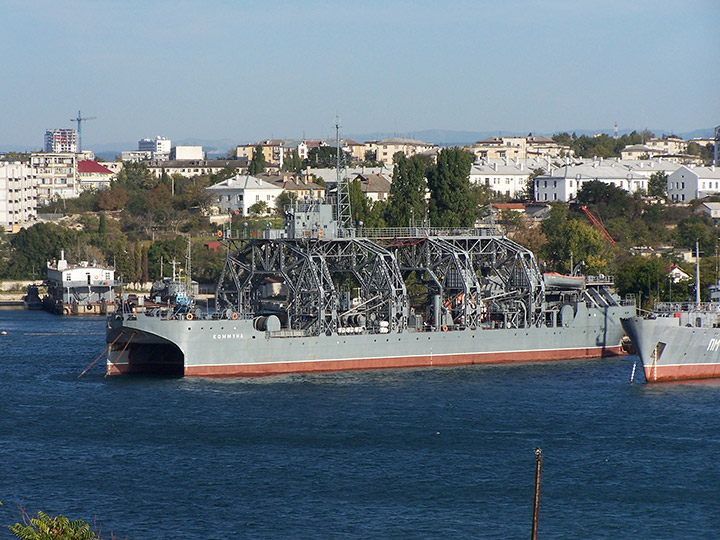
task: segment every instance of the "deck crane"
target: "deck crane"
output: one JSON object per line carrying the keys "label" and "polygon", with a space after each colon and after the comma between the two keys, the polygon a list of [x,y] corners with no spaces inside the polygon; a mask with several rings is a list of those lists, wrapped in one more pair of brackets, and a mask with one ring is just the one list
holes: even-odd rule
{"label": "deck crane", "polygon": [[600,221],[589,211],[587,207],[583,205],[580,207],[589,219],[598,230],[603,234],[606,239],[613,247],[617,244],[609,234]]}
{"label": "deck crane", "polygon": [[74,122],[77,122],[78,140],[78,152],[81,153],[82,151],[82,122],[89,120],[96,119],[96,117],[82,117],[79,109],[78,111],[77,118],[69,119]]}

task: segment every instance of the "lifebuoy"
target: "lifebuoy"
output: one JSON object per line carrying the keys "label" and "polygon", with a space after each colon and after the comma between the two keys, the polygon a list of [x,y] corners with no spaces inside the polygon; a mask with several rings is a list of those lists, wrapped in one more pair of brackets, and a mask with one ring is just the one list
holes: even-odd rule
{"label": "lifebuoy", "polygon": [[223,234],[222,230],[218,230],[217,232],[217,236],[218,238],[222,238]]}
{"label": "lifebuoy", "polygon": [[237,320],[239,316],[238,313],[234,312],[233,312],[231,316],[232,321],[233,320]]}
{"label": "lifebuoy", "polygon": [[443,332],[447,332],[448,330],[448,326],[446,325],[442,325],[441,329]]}
{"label": "lifebuoy", "polygon": [[194,319],[194,315],[191,313],[187,313],[186,315],[186,319],[188,320],[192,320]]}

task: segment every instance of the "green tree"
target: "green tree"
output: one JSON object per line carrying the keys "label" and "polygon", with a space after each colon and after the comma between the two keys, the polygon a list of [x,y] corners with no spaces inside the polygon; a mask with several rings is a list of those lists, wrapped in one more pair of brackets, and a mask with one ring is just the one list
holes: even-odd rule
{"label": "green tree", "polygon": [[661,171],[657,171],[651,175],[648,181],[648,195],[653,196],[665,198],[667,197],[667,182],[668,176],[665,172]]}
{"label": "green tree", "polygon": [[299,155],[297,150],[295,148],[290,154],[284,158],[283,167],[284,170],[290,172],[300,172],[303,168],[303,162]]}
{"label": "green tree", "polygon": [[385,221],[389,227],[407,227],[411,221],[420,222],[424,219],[426,206],[425,199],[425,193],[426,189],[425,176],[426,167],[424,162],[415,155],[408,159],[403,152],[397,152],[393,158],[394,164],[393,180],[390,189],[390,197],[385,210]]}
{"label": "green tree", "polygon": [[266,166],[266,162],[262,146],[258,145],[253,151],[253,154],[250,162],[248,171],[250,175],[255,175],[265,171]]}
{"label": "green tree", "polygon": [[268,210],[268,204],[264,201],[259,201],[251,205],[248,209],[249,213],[254,216],[263,216],[267,214]]}
{"label": "green tree", "polygon": [[441,227],[469,227],[474,224],[477,213],[477,207],[471,191],[469,180],[469,175],[474,158],[473,154],[459,148],[455,147],[441,150],[437,158],[437,164],[427,171],[428,187],[431,193],[429,209],[431,225]]}
{"label": "green tree", "polygon": [[279,216],[284,216],[284,208],[294,203],[297,198],[296,194],[294,192],[284,191],[276,197],[275,202],[275,213]]}
{"label": "green tree", "polygon": [[[616,278],[616,285],[621,296],[629,294],[635,294],[651,302],[651,296],[655,294],[660,286],[664,287],[666,280],[663,270],[664,262],[660,258],[636,257],[631,257],[619,266]],[[681,289],[677,286],[676,291]]]}
{"label": "green tree", "polygon": [[36,517],[29,517],[26,523],[16,523],[9,527],[16,537],[22,540],[92,540],[98,538],[87,523],[81,520],[70,521],[66,516],[56,516],[52,517],[42,512],[38,512]]}
{"label": "green tree", "polygon": [[39,223],[25,229],[21,229],[12,239],[11,244],[14,254],[9,264],[9,277],[20,278],[29,278],[34,270],[37,273],[43,273],[48,261],[59,258],[61,250],[71,248],[76,242],[76,233],[58,225],[46,223]]}
{"label": "green tree", "polygon": [[610,256],[609,246],[601,233],[588,224],[570,217],[567,206],[562,203],[554,203],[551,208],[550,216],[541,224],[541,229],[547,240],[541,251],[541,255],[551,270],[566,273],[571,271],[570,259],[573,258],[573,265],[583,261],[588,272],[593,273],[606,272]]}
{"label": "green tree", "polygon": [[372,203],[362,191],[362,184],[361,179],[357,178],[349,183],[349,199],[352,216],[352,222],[354,226],[361,222],[366,225],[368,216],[372,205]]}

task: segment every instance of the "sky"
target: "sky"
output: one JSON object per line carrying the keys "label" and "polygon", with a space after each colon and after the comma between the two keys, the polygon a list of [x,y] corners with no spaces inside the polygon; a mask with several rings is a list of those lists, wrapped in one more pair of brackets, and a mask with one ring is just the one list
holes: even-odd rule
{"label": "sky", "polygon": [[41,149],[46,128],[74,128],[76,113],[97,118],[83,123],[84,148],[160,135],[173,139],[227,139],[239,144],[270,138],[334,138],[334,119],[338,115],[343,133],[391,133],[400,135],[427,129],[551,133],[576,129],[611,129],[616,121],[621,130],[659,129],[679,133],[720,125],[720,0],[526,0],[424,1],[364,0],[360,2],[188,0],[67,0],[61,1],[1,0],[0,65],[4,76],[0,89],[0,149]]}

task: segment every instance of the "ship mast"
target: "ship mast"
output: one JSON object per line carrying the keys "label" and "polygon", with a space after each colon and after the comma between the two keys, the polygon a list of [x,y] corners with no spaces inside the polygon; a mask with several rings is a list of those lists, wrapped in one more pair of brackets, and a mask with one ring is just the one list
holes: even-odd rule
{"label": "ship mast", "polygon": [[339,117],[336,116],[335,120],[336,136],[336,193],[337,197],[336,206],[336,217],[340,230],[347,231],[353,227],[352,216],[349,193],[349,185],[345,163],[345,159],[341,160],[341,150],[339,134]]}
{"label": "ship mast", "polygon": [[696,304],[700,304],[700,266],[699,247],[699,243],[696,239],[696,269],[695,298]]}

